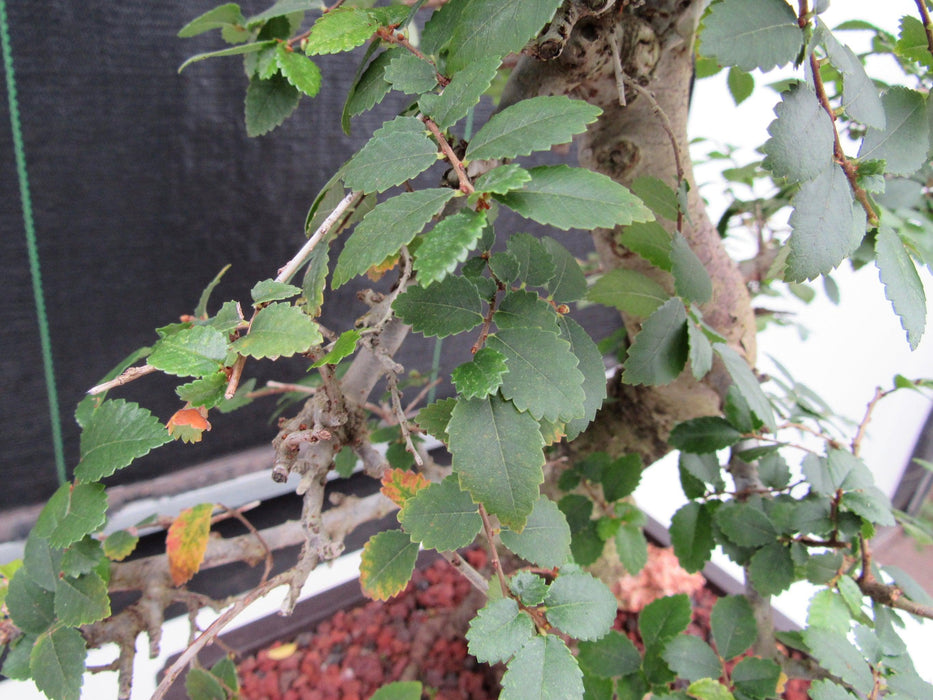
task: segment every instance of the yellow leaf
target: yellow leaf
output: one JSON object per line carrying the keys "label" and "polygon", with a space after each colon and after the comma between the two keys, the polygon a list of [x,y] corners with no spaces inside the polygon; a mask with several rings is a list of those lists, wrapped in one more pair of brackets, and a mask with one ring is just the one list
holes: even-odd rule
{"label": "yellow leaf", "polygon": [[390,469],[383,475],[381,492],[401,508],[407,500],[429,485],[428,481],[422,474],[400,469]]}
{"label": "yellow leaf", "polygon": [[267,658],[278,661],[288,658],[296,652],[298,647],[295,643],[286,643],[279,646],[273,647],[267,650]]}
{"label": "yellow leaf", "polygon": [[211,516],[213,509],[213,504],[202,504],[182,511],[172,523],[168,530],[166,540],[166,548],[171,576],[174,584],[180,586],[190,580],[199,569],[204,557],[208,542]]}

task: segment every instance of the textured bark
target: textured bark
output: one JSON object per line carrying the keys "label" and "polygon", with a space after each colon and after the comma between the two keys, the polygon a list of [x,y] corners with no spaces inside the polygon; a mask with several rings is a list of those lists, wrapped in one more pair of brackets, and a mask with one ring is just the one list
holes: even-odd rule
{"label": "textured bark", "polygon": [[[713,283],[713,297],[702,309],[703,318],[752,364],[755,360],[755,323],[748,291],[736,264],[727,254],[695,188],[688,152],[686,126],[692,85],[694,38],[703,3],[696,0],[650,0],[607,3],[590,0],[568,0],[530,53],[521,59],[506,89],[503,106],[534,95],[568,94],[600,106],[605,111],[579,141],[580,164],[605,174],[627,187],[639,176],[655,176],[675,188],[678,182],[678,154],[684,177],[690,184],[688,216],[684,217],[682,233],[708,271]],[[580,452],[599,449],[612,453],[639,452],[647,465],[665,455],[667,434],[676,423],[696,416],[716,414],[731,381],[719,361],[703,382],[696,382],[689,371],[669,385],[656,387],[623,386],[617,377],[610,388],[610,400],[580,442]],[[673,292],[672,277],[618,244],[619,229],[594,232],[595,246],[604,270],[622,267],[642,272]],[[620,102],[620,67],[625,77],[653,94],[656,105],[636,88],[625,89],[624,106]],[[622,315],[630,338],[637,334],[642,319]],[[661,221],[669,231],[676,228],[674,222]],[[666,115],[668,126],[659,115],[656,106]],[[671,133],[678,143],[676,152],[671,140]]]}

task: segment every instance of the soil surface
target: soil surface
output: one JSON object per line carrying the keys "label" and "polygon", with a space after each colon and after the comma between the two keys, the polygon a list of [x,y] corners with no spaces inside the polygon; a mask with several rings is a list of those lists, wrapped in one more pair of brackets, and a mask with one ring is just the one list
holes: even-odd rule
{"label": "soil surface", "polygon": [[[440,558],[425,569],[417,569],[406,591],[387,602],[370,602],[341,611],[309,631],[266,648],[240,662],[241,697],[247,700],[366,700],[383,684],[399,680],[421,680],[427,697],[437,700],[484,700],[498,697],[502,668],[478,663],[468,652],[464,636],[469,620],[483,600],[451,566]],[[718,595],[698,578],[682,572],[670,551],[652,547],[647,568],[637,577],[627,577],[615,587],[621,604],[631,609],[620,609],[614,626],[625,633],[640,647],[637,629],[637,611],[657,597],[686,591],[693,599],[693,621],[686,632],[710,640],[710,613]],[[782,697],[786,700],[807,700],[807,684],[791,680]],[[487,570],[487,554],[476,548],[464,554],[476,569]]]}

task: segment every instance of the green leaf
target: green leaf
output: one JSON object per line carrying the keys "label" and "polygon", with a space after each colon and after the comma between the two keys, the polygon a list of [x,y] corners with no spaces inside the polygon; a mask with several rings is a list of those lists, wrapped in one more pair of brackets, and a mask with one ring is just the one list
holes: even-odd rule
{"label": "green leaf", "polygon": [[779,178],[786,178],[792,182],[802,182],[812,180],[829,168],[833,161],[835,131],[832,121],[809,86],[802,83],[794,83],[789,90],[782,95],[782,101],[775,108],[776,118],[768,128],[770,137],[762,149],[766,156],[762,165]]}
{"label": "green leaf", "polygon": [[686,692],[689,697],[699,700],[735,700],[733,694],[723,685],[717,680],[709,678],[705,678],[694,682],[687,688]]}
{"label": "green leaf", "polygon": [[457,402],[456,398],[447,398],[435,402],[426,406],[420,410],[415,420],[420,429],[433,436],[439,439],[445,439],[447,429],[453,409]]}
{"label": "green leaf", "polygon": [[398,6],[371,10],[353,7],[341,7],[322,15],[312,27],[306,46],[306,54],[311,55],[338,53],[352,49],[365,43],[380,27],[398,23],[404,20],[410,8]]}
{"label": "green leaf", "polygon": [[856,700],[856,697],[843,687],[828,680],[819,680],[813,682],[810,687],[809,693],[811,700]]}
{"label": "green leaf", "polygon": [[508,660],[534,635],[534,623],[527,613],[519,610],[516,601],[510,598],[502,598],[488,602],[471,621],[466,637],[470,653],[483,663],[495,663]]}
{"label": "green leaf", "polygon": [[580,360],[577,368],[584,376],[582,387],[585,395],[584,404],[584,415],[567,422],[564,429],[567,439],[572,440],[584,430],[595,417],[607,395],[607,382],[601,353],[586,331],[575,321],[567,316],[561,316],[558,321],[561,337],[570,343],[572,353]]}
{"label": "green leaf", "polygon": [[208,671],[200,668],[191,668],[185,678],[185,689],[188,695],[191,700],[227,700],[227,695],[219,679]]}
{"label": "green leaf", "polygon": [[894,229],[886,223],[882,223],[878,230],[875,245],[875,262],[885,289],[885,296],[891,302],[895,312],[900,318],[902,328],[906,331],[908,342],[912,350],[916,350],[924,332],[926,321],[926,300],[924,288],[914,263]]}
{"label": "green leaf", "polygon": [[674,638],[666,645],[661,655],[670,668],[681,677],[692,682],[704,678],[719,678],[723,672],[722,665],[717,655],[709,645],[698,637],[684,634]]}
{"label": "green leaf", "polygon": [[586,294],[587,284],[584,274],[573,255],[562,245],[551,237],[544,237],[542,241],[550,254],[556,268],[555,275],[548,281],[546,288],[555,303],[568,303],[580,299]]}
{"label": "green leaf", "polygon": [[464,261],[479,239],[486,224],[486,216],[484,212],[476,212],[467,208],[454,215],[447,217],[437,224],[424,238],[415,255],[414,268],[420,283],[425,286],[443,279],[455,270],[457,264]]}
{"label": "green leaf", "polygon": [[712,369],[713,357],[713,349],[711,344],[702,329],[696,324],[691,321],[687,321],[687,326],[689,349],[689,356],[691,371],[695,379],[700,380]]}
{"label": "green leaf", "polygon": [[775,595],[789,588],[795,579],[794,565],[788,548],[776,542],[759,549],[752,557],[749,564],[749,575],[756,590],[763,596]]}
{"label": "green leaf", "polygon": [[700,571],[710,559],[712,550],[715,545],[712,528],[712,514],[706,505],[694,502],[689,502],[680,508],[674,515],[671,522],[670,532],[673,548],[680,564],[687,572],[694,573]]}
{"label": "green leaf", "polygon": [[255,284],[250,293],[254,306],[260,306],[275,301],[283,300],[291,298],[301,293],[302,289],[293,285],[271,279],[266,279]]}
{"label": "green leaf", "polygon": [[225,372],[219,371],[212,374],[176,387],[176,393],[182,401],[189,403],[193,406],[202,406],[209,409],[224,401],[224,393],[228,384],[229,380]]}
{"label": "green leaf", "polygon": [[900,21],[900,31],[895,50],[898,55],[908,60],[916,62],[930,70],[933,70],[933,55],[930,51],[927,35],[923,24],[919,19],[905,14]]}
{"label": "green leaf", "polygon": [[[35,583],[46,590],[54,592],[62,569],[62,560],[63,554],[59,548],[52,548],[47,537],[41,537],[34,528],[30,533],[25,544],[22,563],[30,579]],[[13,574],[6,574],[8,579]]]}
{"label": "green leaf", "polygon": [[724,490],[725,486],[722,476],[722,470],[717,457],[712,453],[705,453],[699,454],[687,452],[682,452],[679,458],[679,466],[704,483],[709,485],[715,490],[719,491]]}
{"label": "green leaf", "polygon": [[256,53],[270,48],[275,45],[275,41],[270,40],[251,43],[243,44],[219,50],[198,54],[189,58],[182,63],[178,70],[179,74],[191,64],[212,58]]}
{"label": "green leaf", "polygon": [[316,317],[320,315],[324,300],[324,296],[327,275],[329,274],[330,250],[329,242],[325,240],[318,244],[311,253],[302,283],[302,291],[304,299],[303,307],[309,316]]}
{"label": "green leaf", "polygon": [[300,53],[287,49],[285,43],[280,43],[276,50],[276,62],[282,74],[288,82],[302,93],[310,97],[316,96],[320,90],[322,78],[320,70],[316,64],[308,58]]}
{"label": "green leaf", "polygon": [[586,126],[595,121],[602,112],[600,108],[581,100],[572,99],[563,95],[534,97],[514,104],[494,115],[473,137],[465,153],[465,159],[472,160],[512,158],[548,148],[555,145],[569,142],[573,136],[586,130]]}
{"label": "green leaf", "polygon": [[6,653],[0,673],[8,679],[27,681],[32,678],[29,666],[29,657],[36,640],[36,636],[24,633],[13,640],[6,647]]}
{"label": "green leaf", "polygon": [[512,190],[521,189],[523,185],[531,180],[531,176],[527,170],[516,164],[511,163],[499,166],[488,171],[475,180],[474,185],[476,191],[500,194],[504,194]]}
{"label": "green leaf", "polygon": [[112,533],[104,540],[103,545],[104,554],[112,561],[121,561],[134,551],[139,540],[138,536],[132,534],[125,530],[120,530]]}
{"label": "green leaf", "polygon": [[624,364],[623,381],[629,384],[661,385],[669,383],[678,377],[685,365],[688,355],[687,321],[685,307],[679,298],[672,298],[660,306],[644,322],[632,345],[628,349],[628,356]]}
{"label": "green leaf", "polygon": [[855,120],[875,129],[885,129],[885,111],[878,91],[859,58],[849,47],[839,43],[828,29],[821,25],[819,35],[831,63],[843,76],[842,108]]}
{"label": "green leaf", "polygon": [[370,700],[420,700],[422,697],[422,683],[419,681],[396,681],[381,687],[371,696]]}
{"label": "green leaf", "polygon": [[729,70],[727,76],[727,85],[730,92],[736,105],[737,106],[750,97],[754,90],[755,84],[754,77],[749,73],[732,66]]}
{"label": "green leaf", "polygon": [[457,477],[452,475],[441,482],[420,490],[415,496],[407,500],[398,516],[399,521],[406,531],[426,548],[431,548],[441,551],[451,551],[470,545],[482,527],[482,522],[477,507],[468,493],[460,489]]}
{"label": "green leaf", "polygon": [[803,45],[803,32],[798,25],[795,11],[783,0],[726,0],[712,6],[703,21],[700,51],[703,55],[717,59],[721,65],[736,66],[748,72],[758,67],[764,71],[795,61]]}
{"label": "green leaf", "polygon": [[707,271],[684,237],[676,231],[672,238],[671,257],[671,272],[674,278],[676,293],[695,303],[702,304],[710,300],[712,293],[712,282]]}
{"label": "green leaf", "polygon": [[522,2],[518,0],[474,0],[453,8],[452,17],[444,17],[446,26],[436,33],[439,37],[453,30],[450,42],[450,53],[447,58],[447,70],[452,73],[491,56],[501,57],[511,52],[519,52],[552,17],[562,0],[539,0],[533,3]]}
{"label": "green leaf", "polygon": [[733,349],[723,343],[718,343],[713,346],[715,351],[721,358],[737,389],[757,418],[771,431],[775,431],[776,423],[772,407],[764,393],[757,378],[751,370],[744,358]]}
{"label": "green leaf", "polygon": [[636,647],[628,637],[616,630],[611,630],[608,634],[595,641],[583,641],[579,643],[579,651],[578,660],[580,665],[586,672],[602,677],[609,678],[617,676],[626,676],[637,671],[641,664],[641,656]]}
{"label": "green leaf", "polygon": [[790,251],[784,276],[787,281],[800,282],[813,279],[819,275],[828,273],[857,248],[865,232],[865,215],[860,206],[857,210],[849,183],[840,165],[834,165],[811,181],[804,183],[793,199],[794,208],[789,221],[792,231],[789,241]]}
{"label": "green leaf", "polygon": [[615,534],[614,539],[617,554],[621,563],[629,575],[635,576],[644,568],[648,560],[647,540],[641,527],[626,524],[621,526]]}
{"label": "green leaf", "polygon": [[265,80],[253,75],[246,91],[245,113],[247,136],[254,137],[265,134],[282,124],[295,110],[299,104],[301,93],[282,74],[276,74]]}
{"label": "green leaf", "polygon": [[384,78],[386,68],[394,55],[395,50],[387,50],[376,57],[362,72],[350,90],[344,108],[343,121],[344,131],[349,135],[349,119],[371,109],[383,99],[392,87]]}
{"label": "green leaf", "polygon": [[803,630],[803,638],[812,655],[831,673],[843,679],[856,690],[866,695],[872,690],[874,682],[870,668],[863,656],[842,634],[823,628],[810,627]]}
{"label": "green leaf", "polygon": [[536,636],[526,643],[509,664],[502,680],[501,700],[548,700],[554,698],[580,698],[583,694],[582,674],[575,658],[561,639],[554,635]]}
{"label": "green leaf", "polygon": [[103,580],[96,574],[91,573],[74,578],[68,577],[61,577],[56,588],[54,607],[56,616],[61,623],[65,625],[75,627],[99,621],[109,616],[111,612],[107,587]]}
{"label": "green leaf", "polygon": [[66,576],[77,577],[91,572],[103,564],[107,566],[104,560],[104,553],[99,541],[86,535],[83,539],[70,546],[65,550],[61,560],[61,570]]}
{"label": "green leaf", "polygon": [[672,244],[671,234],[657,221],[635,223],[625,228],[619,236],[619,242],[627,248],[659,268],[667,271],[671,271],[671,261],[670,257]]}
{"label": "green leaf", "polygon": [[362,335],[355,328],[342,333],[335,343],[332,349],[323,357],[312,365],[313,369],[327,364],[337,364],[343,359],[351,355],[355,352],[357,343]]}
{"label": "green leaf", "polygon": [[926,97],[922,93],[900,86],[896,86],[889,89],[881,98],[885,114],[885,129],[869,128],[862,142],[858,157],[862,160],[885,160],[885,173],[899,175],[911,175],[927,162],[927,154],[929,150],[929,126]]}
{"label": "green leaf", "polygon": [[639,631],[646,648],[658,649],[667,642],[686,630],[691,620],[691,606],[687,594],[678,594],[657,599],[645,607],[639,615],[638,624]]}
{"label": "green leaf", "polygon": [[280,302],[276,302],[258,311],[251,324],[249,333],[235,341],[230,347],[231,351],[258,359],[270,357],[286,357],[305,352],[314,346],[322,342],[323,338],[315,322],[299,308]]}
{"label": "green leaf", "polygon": [[21,568],[15,573],[8,586],[5,602],[7,610],[14,624],[26,634],[41,634],[55,622],[54,601],[54,594],[38,585],[29,575],[25,568]]}
{"label": "green leaf", "polygon": [[64,548],[80,540],[86,535],[96,532],[106,521],[107,499],[104,486],[98,483],[73,485],[67,482],[55,492],[43,509],[36,524],[35,532],[40,537],[48,538],[53,547]]}
{"label": "green leaf", "polygon": [[30,655],[30,670],[37,688],[51,698],[58,700],[79,700],[85,667],[86,649],[85,642],[81,634],[76,629],[66,628],[57,628],[39,636]]}
{"label": "green leaf", "polygon": [[537,421],[529,413],[520,413],[512,404],[493,395],[482,399],[459,400],[453,409],[447,431],[450,437],[449,447],[453,457],[452,468],[459,475],[461,486],[470,492],[474,500],[484,505],[489,512],[497,515],[502,523],[513,530],[521,531],[538,498],[538,489],[543,480],[544,455],[542,451],[543,443]]}
{"label": "green leaf", "polygon": [[337,288],[356,276],[365,273],[370,267],[377,265],[409,243],[422,231],[425,226],[458,191],[447,188],[436,188],[403,193],[381,203],[368,213],[349,238],[339,258],[333,277],[333,288]]}
{"label": "green leaf", "polygon": [[437,161],[437,146],[428,136],[423,121],[414,117],[399,116],[378,129],[364,146],[344,167],[344,181],[347,187],[367,193],[383,191],[415,177]]}
{"label": "green leaf", "polygon": [[541,166],[528,170],[532,178],[521,190],[514,190],[502,195],[493,195],[496,199],[523,216],[565,230],[573,228],[590,229],[599,227],[612,228],[618,225],[627,225],[637,221],[651,221],[654,213],[627,189],[606,176],[590,170],[562,165],[551,166]]}
{"label": "green leaf", "polygon": [[199,319],[207,318],[207,306],[211,295],[213,291],[220,282],[225,273],[230,269],[231,265],[227,263],[215,276],[202,292],[194,311],[194,316]]}
{"label": "green leaf", "polygon": [[679,423],[671,432],[668,442],[675,448],[688,452],[701,454],[714,452],[732,446],[741,440],[742,434],[721,417],[715,416],[704,416]]}
{"label": "green leaf", "polygon": [[676,221],[679,209],[677,195],[673,189],[658,178],[646,176],[640,176],[633,181],[631,187],[632,193],[641,199],[655,214],[671,221]]}
{"label": "green leaf", "polygon": [[177,36],[181,38],[189,38],[215,29],[219,29],[229,25],[242,25],[245,21],[239,6],[234,3],[228,3],[212,9],[192,20],[179,31]]}
{"label": "green leaf", "polygon": [[[281,17],[287,17],[311,9],[311,0],[277,0],[272,6],[263,11],[249,17],[246,21],[247,26],[251,28],[268,25],[269,20]],[[288,32],[292,32],[291,27]]]}
{"label": "green leaf", "polygon": [[774,525],[765,513],[750,504],[733,501],[725,504],[716,511],[716,522],[721,531],[734,543],[744,547],[760,547],[774,542],[778,534]]}
{"label": "green leaf", "polygon": [[203,377],[218,372],[221,368],[227,353],[227,342],[225,337],[219,330],[206,326],[194,326],[164,338],[157,342],[147,360],[148,365],[171,375]]}
{"label": "green leaf", "polygon": [[818,627],[831,630],[843,635],[848,635],[852,618],[848,606],[843,597],[830,587],[817,592],[810,600],[807,617],[807,627]]}
{"label": "green leaf", "polygon": [[587,298],[591,301],[613,307],[623,312],[643,317],[648,317],[671,296],[660,284],[640,272],[623,268],[616,268],[602,275],[588,291]]}
{"label": "green leaf", "polygon": [[843,510],[853,512],[871,523],[886,527],[892,527],[896,525],[890,502],[885,494],[875,487],[869,487],[861,490],[848,492],[843,495],[841,505]]}
{"label": "green leaf", "polygon": [[419,108],[426,114],[443,130],[454,126],[478,102],[481,95],[486,92],[495,76],[501,60],[498,56],[487,56],[467,66],[453,75],[450,82],[440,95],[432,94],[422,95],[419,101]]}
{"label": "green leaf", "polygon": [[539,605],[543,602],[548,590],[548,583],[540,576],[527,570],[523,570],[513,575],[509,581],[509,588],[512,593],[519,598],[522,603],[527,606],[534,606]]}
{"label": "green leaf", "polygon": [[508,371],[503,377],[501,391],[504,397],[511,400],[520,411],[527,411],[538,420],[545,419],[550,421],[569,420],[582,416],[584,412],[583,374],[576,368],[579,360],[571,353],[569,343],[553,333],[533,328],[503,328],[487,338],[487,346],[501,353],[505,358]]}
{"label": "green leaf", "polygon": [[452,371],[451,378],[459,394],[465,398],[482,398],[497,391],[502,382],[502,375],[508,371],[505,361],[505,357],[499,352],[490,348],[481,348],[474,356],[472,361],[463,364]]}
{"label": "green leaf", "polygon": [[522,558],[536,565],[547,568],[554,568],[566,563],[570,556],[571,531],[564,515],[553,501],[542,495],[538,499],[529,515],[524,528],[520,533],[505,529],[499,534],[503,544]]}
{"label": "green leaf", "polygon": [[[493,316],[493,321],[499,329],[529,328],[558,334],[560,317],[556,312],[553,306],[533,292],[522,290],[510,290],[503,296]],[[509,256],[514,260],[514,256]]]}
{"label": "green leaf", "polygon": [[393,305],[394,312],[416,331],[428,336],[444,337],[470,330],[484,321],[482,302],[475,285],[464,277],[449,276],[427,287],[411,287],[397,298]]}
{"label": "green leaf", "polygon": [[403,591],[407,585],[413,572],[419,549],[418,544],[411,541],[410,537],[400,530],[387,530],[374,535],[363,548],[360,569],[360,583],[365,593],[374,600],[386,600]]}
{"label": "green leaf", "polygon": [[404,93],[418,95],[433,89],[437,83],[436,73],[431,63],[407,51],[396,52],[385,70],[384,79],[390,83],[394,89]]}
{"label": "green leaf", "polygon": [[754,613],[748,600],[744,595],[730,595],[719,599],[713,606],[710,619],[713,640],[719,653],[724,659],[729,660],[743,653],[754,643],[757,636],[757,624],[755,620]]}
{"label": "green leaf", "polygon": [[529,234],[521,233],[511,235],[507,243],[507,251],[515,257],[519,264],[518,280],[526,285],[538,287],[544,286],[554,275],[556,271],[555,266],[543,243],[537,238]]}

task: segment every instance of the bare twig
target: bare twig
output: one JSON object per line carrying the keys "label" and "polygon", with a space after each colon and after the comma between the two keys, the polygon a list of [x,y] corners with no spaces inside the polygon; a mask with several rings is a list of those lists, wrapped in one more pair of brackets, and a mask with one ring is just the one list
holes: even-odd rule
{"label": "bare twig", "polygon": [[493,568],[498,578],[503,596],[509,597],[509,589],[502,567],[501,561],[499,557],[495,542],[495,533],[485,508],[482,504],[479,504],[479,511],[483,524],[484,531],[489,547]]}
{"label": "bare twig", "polygon": [[264,571],[259,585],[263,585],[267,581],[272,569],[273,563],[272,551],[269,546],[255,527],[243,514],[242,509],[236,509],[230,508],[222,504],[216,504],[232,517],[240,521],[255,538],[265,550],[266,554]]}
{"label": "bare twig", "polygon": [[113,388],[124,385],[141,377],[157,371],[156,368],[147,364],[147,365],[131,367],[126,369],[117,377],[111,380],[95,386],[88,390],[88,395],[96,395],[107,391]]}
{"label": "bare twig", "polygon": [[226,390],[223,397],[228,400],[234,397],[238,388],[246,361],[246,356],[241,354],[237,359],[232,367]]}
{"label": "bare twig", "polygon": [[347,194],[318,228],[309,238],[296,255],[279,270],[275,281],[282,282],[288,282],[297,272],[317,245],[331,229],[334,224],[351,205],[355,204],[362,195],[360,191]]}
{"label": "bare twig", "polygon": [[876,387],[874,396],[868,403],[865,414],[858,426],[856,434],[853,439],[851,445],[851,451],[854,456],[858,456],[861,448],[861,444],[865,436],[866,430],[875,409],[880,401],[894,390],[884,391],[880,387]]}
{"label": "bare twig", "polygon": [[463,163],[456,155],[437,125],[429,118],[425,116],[422,120],[431,132],[456,173],[460,184],[460,190],[467,194],[472,194],[475,190],[466,173]]}
{"label": "bare twig", "polygon": [[928,49],[932,55],[933,53],[933,20],[927,7],[925,0],[915,0],[917,6],[919,11],[924,28],[928,44]]}
{"label": "bare twig", "polygon": [[441,555],[462,575],[478,590],[484,594],[488,592],[489,585],[485,578],[462,557],[458,552],[453,551],[441,552]]}

